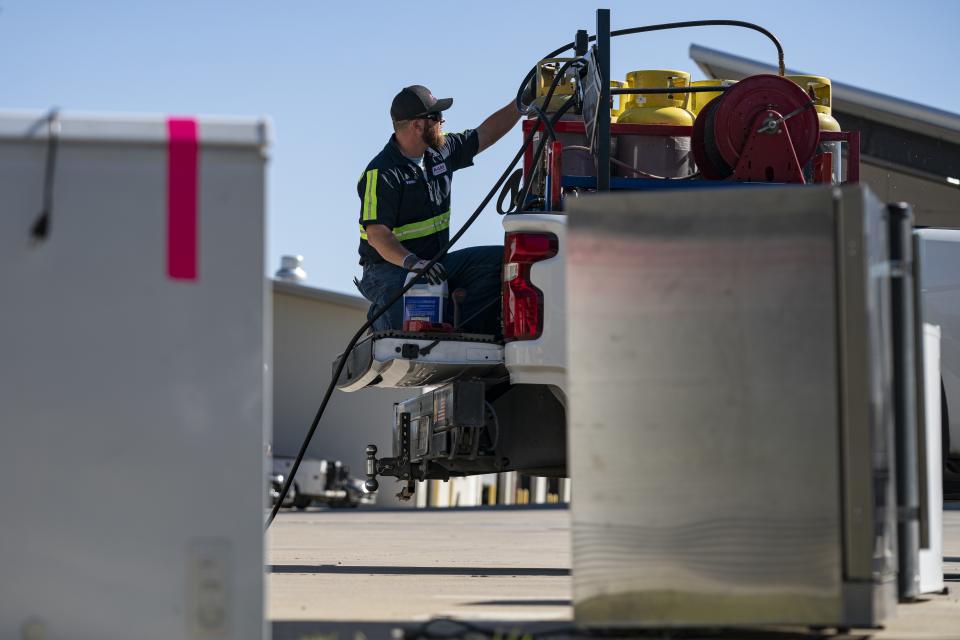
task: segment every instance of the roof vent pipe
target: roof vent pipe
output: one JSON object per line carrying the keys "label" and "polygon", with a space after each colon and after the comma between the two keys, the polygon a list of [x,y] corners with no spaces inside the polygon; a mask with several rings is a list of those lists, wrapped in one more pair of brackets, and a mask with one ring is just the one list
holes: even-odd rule
{"label": "roof vent pipe", "polygon": [[299,255],[286,255],[281,257],[281,268],[274,274],[275,279],[294,282],[304,282],[308,276],[302,266],[303,262],[303,256]]}

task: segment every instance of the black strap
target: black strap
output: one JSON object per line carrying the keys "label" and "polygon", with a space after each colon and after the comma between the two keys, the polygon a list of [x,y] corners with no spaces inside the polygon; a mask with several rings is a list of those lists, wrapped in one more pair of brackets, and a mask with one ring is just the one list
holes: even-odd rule
{"label": "black strap", "polygon": [[53,108],[46,118],[47,122],[48,136],[41,212],[31,228],[31,236],[37,241],[45,241],[50,231],[50,222],[53,205],[53,193],[57,151],[60,131],[59,108]]}

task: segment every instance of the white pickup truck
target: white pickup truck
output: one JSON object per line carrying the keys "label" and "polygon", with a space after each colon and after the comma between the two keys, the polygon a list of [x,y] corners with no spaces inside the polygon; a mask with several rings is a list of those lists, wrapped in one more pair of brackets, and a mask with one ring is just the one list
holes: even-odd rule
{"label": "white pickup truck", "polygon": [[[372,334],[354,348],[337,385],[345,392],[371,387],[404,387],[433,389],[396,406],[392,457],[376,459],[377,452],[368,450],[368,475],[391,475],[408,480],[411,491],[415,480],[515,470],[537,475],[566,476],[566,434],[567,358],[565,265],[566,217],[563,213],[518,213],[504,216],[505,246],[503,301],[504,340],[465,334],[410,334],[391,332]],[[942,414],[945,494],[960,496],[960,231],[928,230],[918,231],[919,259],[922,265],[922,297],[925,321],[941,328]]]}
{"label": "white pickup truck", "polygon": [[374,461],[375,452],[368,452],[368,474],[393,475],[410,481],[411,490],[415,480],[514,470],[546,476],[566,476],[566,352],[564,252],[565,248],[565,215],[558,213],[523,213],[504,216],[505,244],[503,299],[503,341],[485,335],[385,332],[371,334],[350,353],[337,387],[344,391],[355,391],[370,387],[429,387],[433,389],[396,406],[393,457]]}

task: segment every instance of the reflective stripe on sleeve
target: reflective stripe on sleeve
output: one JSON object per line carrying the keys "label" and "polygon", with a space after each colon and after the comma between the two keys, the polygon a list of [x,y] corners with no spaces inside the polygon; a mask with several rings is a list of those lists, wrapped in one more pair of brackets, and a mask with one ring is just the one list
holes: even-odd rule
{"label": "reflective stripe on sleeve", "polygon": [[449,228],[450,213],[449,211],[432,218],[414,223],[397,227],[392,230],[399,241],[419,238],[429,236]]}
{"label": "reflective stripe on sleeve", "polygon": [[[450,213],[449,211],[432,218],[414,223],[397,227],[392,230],[394,235],[399,241],[415,239],[435,234],[440,232],[449,228]],[[367,241],[367,235],[364,227],[361,223],[360,228],[360,238]],[[364,220],[368,220],[365,216]]]}
{"label": "reflective stripe on sleeve", "polygon": [[363,206],[362,219],[365,221],[372,221],[377,219],[377,201],[376,186],[379,170],[373,169],[366,172],[366,177],[365,194]]}

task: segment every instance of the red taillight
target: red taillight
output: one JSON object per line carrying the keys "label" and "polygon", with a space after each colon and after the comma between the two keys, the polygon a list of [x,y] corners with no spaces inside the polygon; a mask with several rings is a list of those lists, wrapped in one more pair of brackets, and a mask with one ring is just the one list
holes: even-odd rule
{"label": "red taillight", "polygon": [[530,282],[531,267],[533,263],[555,256],[558,252],[558,240],[555,235],[547,233],[535,233],[518,232],[506,234],[504,252],[503,279],[503,332],[505,341],[535,339],[541,335],[543,328],[543,293]]}

